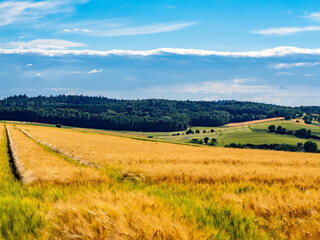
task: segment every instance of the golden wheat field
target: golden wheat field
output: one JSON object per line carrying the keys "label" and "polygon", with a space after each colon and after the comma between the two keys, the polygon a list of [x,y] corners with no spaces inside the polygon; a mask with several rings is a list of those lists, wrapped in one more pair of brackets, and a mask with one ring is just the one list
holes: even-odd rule
{"label": "golden wheat field", "polygon": [[[24,125],[6,125],[14,159],[24,180],[33,178],[20,186],[33,195],[26,195],[26,199],[37,199],[38,204],[39,223],[33,231],[29,230],[30,238],[57,239],[320,239],[320,158],[318,154],[277,152],[273,151],[201,147],[132,139],[125,137],[83,131]],[[2,136],[2,143],[7,138]],[[2,133],[6,133],[2,125]]]}

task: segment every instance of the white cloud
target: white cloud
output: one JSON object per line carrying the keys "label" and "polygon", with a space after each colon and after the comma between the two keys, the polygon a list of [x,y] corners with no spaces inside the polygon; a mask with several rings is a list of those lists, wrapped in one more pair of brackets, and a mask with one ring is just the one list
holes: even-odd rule
{"label": "white cloud", "polygon": [[94,69],[92,71],[88,72],[89,74],[98,73],[102,72],[104,70],[102,69],[98,69],[100,70]]}
{"label": "white cloud", "polygon": [[309,26],[305,27],[290,27],[272,28],[263,30],[253,31],[252,32],[257,34],[266,35],[272,35],[283,36],[296,33],[310,31],[320,31],[320,26]]}
{"label": "white cloud", "polygon": [[305,17],[309,18],[315,21],[320,21],[320,12],[312,12],[310,13],[306,13]]}
{"label": "white cloud", "polygon": [[233,94],[237,93],[242,94],[251,94],[268,93],[272,93],[280,88],[275,86],[256,85],[252,85],[235,83],[233,79],[232,81],[227,81],[223,82],[217,81],[213,82],[209,81],[195,84],[188,84],[172,86],[162,87],[164,86],[158,87],[153,87],[149,89],[149,91],[160,92],[172,92],[181,93],[204,94]]}
{"label": "white cloud", "polygon": [[319,65],[320,63],[320,62],[300,62],[296,63],[282,63],[274,65],[273,68],[277,69],[281,69],[285,68],[286,69],[295,67],[299,67],[312,66]]}
{"label": "white cloud", "polygon": [[277,72],[276,75],[280,76],[281,75],[288,76],[295,75],[295,73],[289,72]]}
{"label": "white cloud", "polygon": [[308,77],[312,77],[317,75],[315,74],[304,74],[304,76]]}
{"label": "white cloud", "polygon": [[308,55],[320,55],[320,48],[316,49],[297,48],[295,47],[284,46],[270,49],[266,49],[258,51],[236,52],[228,52],[208,50],[194,49],[170,48],[162,48],[150,50],[120,50],[116,49],[107,51],[87,50],[80,50],[50,49],[36,48],[24,49],[20,48],[10,49],[0,49],[0,54],[39,54],[47,56],[77,55],[100,56],[108,56],[112,55],[125,56],[147,56],[169,54],[184,55],[207,56],[241,57],[263,58],[266,57],[278,57],[290,55],[297,55],[301,54]]}
{"label": "white cloud", "polygon": [[177,90],[178,92],[197,93],[204,93],[209,94],[207,93],[226,94],[238,93],[247,94],[255,94],[263,92],[263,93],[268,92],[274,92],[275,88],[274,87],[259,85],[260,86],[248,85],[243,85],[235,83],[229,83],[209,82],[205,82],[201,84],[198,83],[185,86]]}
{"label": "white cloud", "polygon": [[34,65],[32,64],[27,64],[26,66],[30,67]]}
{"label": "white cloud", "polygon": [[0,44],[8,47],[19,48],[26,48],[31,49],[29,48],[49,49],[61,49],[61,50],[69,48],[82,47],[86,46],[85,44],[74,42],[58,39],[38,39],[27,42],[24,42],[20,41],[7,43],[5,44]]}
{"label": "white cloud", "polygon": [[245,79],[235,78],[237,79],[233,79],[232,82],[237,84],[245,82],[252,81],[251,79]]}
{"label": "white cloud", "polygon": [[103,69],[98,69],[100,70],[94,69],[88,72],[86,71],[77,71],[69,72],[72,74],[91,74],[103,72]]}
{"label": "white cloud", "polygon": [[50,14],[61,12],[71,11],[74,4],[83,3],[87,2],[87,0],[82,0],[78,1],[72,0],[47,0],[45,1],[5,1],[0,3],[0,26],[2,26],[20,22],[25,22],[31,20],[38,19]]}
{"label": "white cloud", "polygon": [[90,29],[84,28],[76,28],[72,30],[68,28],[64,30],[64,32],[83,33],[84,33],[96,36],[111,37],[121,36],[138,35],[150,34],[175,31],[197,24],[196,22],[187,22],[185,23],[164,23],[149,25],[140,26],[123,28],[115,28],[112,25],[109,29],[105,27],[101,28],[102,27],[96,28],[96,26],[89,30]]}
{"label": "white cloud", "polygon": [[37,73],[36,76],[41,76],[41,73]]}

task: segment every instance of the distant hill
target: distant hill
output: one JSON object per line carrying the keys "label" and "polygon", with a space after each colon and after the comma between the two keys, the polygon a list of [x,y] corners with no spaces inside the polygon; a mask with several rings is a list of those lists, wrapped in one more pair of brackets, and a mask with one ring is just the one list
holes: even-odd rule
{"label": "distant hill", "polygon": [[316,106],[310,107],[290,107],[259,103],[234,101],[183,101],[156,99],[136,100],[120,100],[101,97],[76,96],[72,95],[68,96],[63,95],[46,97],[47,96],[29,97],[25,95],[13,96],[0,100],[0,120],[11,120],[37,122],[68,125],[72,126],[116,130],[159,131],[177,131],[186,129],[189,125],[194,126],[220,126],[229,123],[248,121],[276,117],[284,117],[288,118],[301,117],[306,113],[305,117],[309,118],[313,114],[318,114],[320,111],[320,107]]}

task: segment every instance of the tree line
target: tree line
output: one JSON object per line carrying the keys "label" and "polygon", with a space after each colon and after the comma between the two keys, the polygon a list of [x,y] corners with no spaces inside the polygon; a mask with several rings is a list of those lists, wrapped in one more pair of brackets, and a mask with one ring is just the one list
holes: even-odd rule
{"label": "tree line", "polygon": [[6,97],[0,101],[0,120],[10,120],[47,123],[52,124],[59,124],[79,127],[96,128],[114,130],[158,131],[180,131],[185,130],[190,126],[220,126],[228,123],[255,120],[263,119],[271,117],[301,116],[307,111],[308,116],[320,113],[320,107],[305,108],[280,106],[260,103],[232,101],[183,101],[156,99],[134,100],[124,100],[112,99],[104,97],[75,96],[73,95],[69,96],[63,95],[45,97],[47,96],[28,97],[25,95]]}
{"label": "tree line", "polygon": [[320,136],[314,135],[311,130],[308,130],[304,128],[299,129],[295,131],[295,132],[291,130],[287,130],[287,129],[281,126],[276,127],[275,125],[272,125],[268,126],[268,131],[272,133],[283,134],[289,135],[293,135],[300,138],[305,138],[310,139],[308,138],[320,140]]}
{"label": "tree line", "polygon": [[287,144],[275,144],[277,143],[269,144],[240,144],[232,143],[228,145],[225,145],[225,147],[233,148],[237,148],[256,149],[272,150],[281,151],[300,152],[302,152],[319,153],[318,146],[315,142],[310,141],[306,141],[303,145],[303,143],[298,143],[297,145]]}

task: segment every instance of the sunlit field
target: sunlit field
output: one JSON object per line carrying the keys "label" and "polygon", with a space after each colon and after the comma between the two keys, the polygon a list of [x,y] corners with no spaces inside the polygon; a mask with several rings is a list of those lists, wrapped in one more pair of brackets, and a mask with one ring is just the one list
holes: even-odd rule
{"label": "sunlit field", "polygon": [[[53,239],[211,239],[320,239],[320,203],[320,159],[319,154],[221,148],[217,147],[180,145],[162,142],[138,140],[127,137],[89,132],[82,130],[63,129],[40,126],[16,125],[7,124],[6,128],[1,124],[1,185],[6,186],[4,193],[0,200],[0,212],[5,219],[22,216],[21,220],[25,226],[20,233],[17,229],[13,229],[4,221],[0,222],[0,235],[3,239],[29,238]],[[11,206],[12,210],[3,206],[9,198],[16,198],[19,204]],[[7,131],[9,135],[10,146],[7,141]]]}

